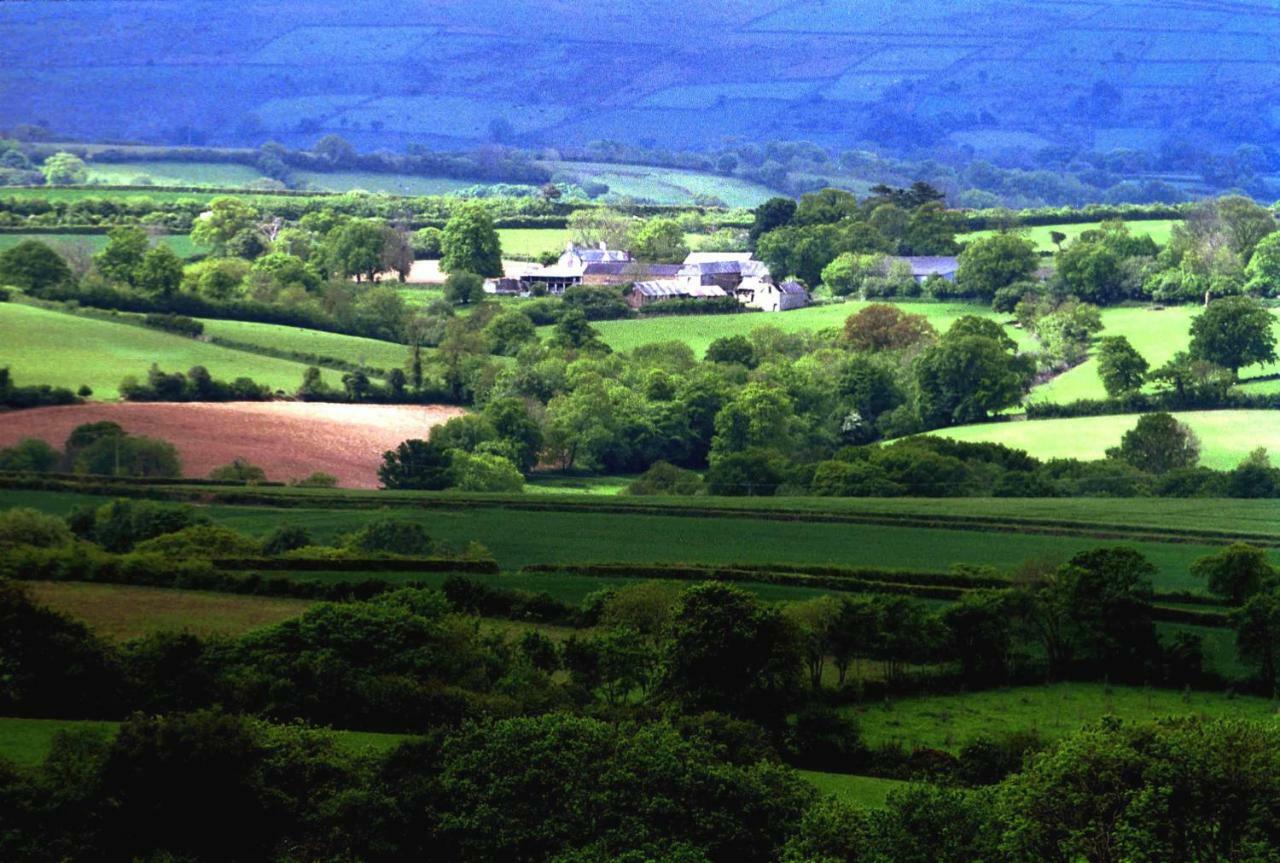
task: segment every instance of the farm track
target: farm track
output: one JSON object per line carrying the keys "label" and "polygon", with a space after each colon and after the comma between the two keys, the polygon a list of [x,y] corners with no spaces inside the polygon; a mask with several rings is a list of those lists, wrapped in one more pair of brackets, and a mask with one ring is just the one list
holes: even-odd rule
{"label": "farm track", "polygon": [[831,510],[793,510],[738,507],[584,501],[527,497],[470,497],[435,495],[412,496],[299,494],[289,490],[239,489],[123,483],[104,478],[101,482],[91,483],[10,475],[0,477],[0,488],[59,491],[132,497],[149,497],[200,504],[292,509],[343,510],[391,509],[414,510],[501,510],[704,518],[827,524],[844,524],[1069,537],[1176,544],[1224,544],[1241,541],[1267,548],[1280,548],[1280,536],[1257,532],[1119,525],[1086,521],[998,516],[836,512]]}

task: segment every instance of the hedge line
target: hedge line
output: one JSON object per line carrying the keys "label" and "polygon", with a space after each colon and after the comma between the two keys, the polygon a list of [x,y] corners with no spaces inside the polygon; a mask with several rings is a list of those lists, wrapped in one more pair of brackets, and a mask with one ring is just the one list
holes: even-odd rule
{"label": "hedge line", "polygon": [[211,562],[215,569],[229,571],[338,572],[452,572],[497,575],[500,571],[496,561],[490,560],[435,558],[257,558],[215,559]]}
{"label": "hedge line", "polygon": [[[117,491],[111,484],[150,486],[209,486],[227,488],[246,487],[245,483],[232,480],[218,480],[194,478],[132,477],[114,477],[103,475],[56,473],[33,474],[20,472],[0,471],[0,487],[29,488],[35,490],[62,490],[61,483],[78,486],[74,491],[84,491],[79,485],[92,489],[107,488],[111,494]],[[259,481],[252,485],[259,487],[286,487],[287,483],[276,481]]]}
{"label": "hedge line", "polygon": [[1250,393],[1232,392],[1221,398],[1199,401],[1160,395],[1137,394],[1121,398],[1107,399],[1082,399],[1066,403],[1031,403],[1026,406],[1027,420],[1087,417],[1164,411],[1267,410],[1280,410],[1280,393]]}
{"label": "hedge line", "polygon": [[[722,573],[732,576],[796,576],[927,587],[951,587],[965,589],[1002,588],[1011,586],[1008,580],[994,576],[986,577],[954,572],[901,569],[865,566],[861,567],[817,566],[785,564],[729,564],[723,565],[598,563],[570,565],[574,571],[585,575],[606,577],[618,575],[625,577],[666,578],[686,580],[707,577],[713,578]],[[534,564],[523,567],[522,572],[533,574],[564,571],[566,564]]]}

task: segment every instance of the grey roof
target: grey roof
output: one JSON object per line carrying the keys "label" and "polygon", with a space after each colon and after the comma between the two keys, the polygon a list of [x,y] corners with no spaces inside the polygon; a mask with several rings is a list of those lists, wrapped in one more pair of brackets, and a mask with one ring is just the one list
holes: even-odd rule
{"label": "grey roof", "polygon": [[623,262],[604,262],[587,264],[584,271],[584,275],[616,275],[621,276],[633,273],[641,277],[662,278],[668,278],[675,277],[681,269],[681,265],[649,264],[641,264],[630,261]]}
{"label": "grey roof", "polygon": [[778,286],[780,293],[787,294],[793,294],[806,295],[807,291],[801,283],[793,280],[782,281]]}
{"label": "grey roof", "polygon": [[625,262],[631,260],[631,256],[627,251],[574,246],[566,250],[566,255],[574,255],[585,264],[615,262]]}
{"label": "grey roof", "polygon": [[715,262],[732,261],[745,262],[751,259],[752,252],[690,252],[686,258],[683,264],[692,265]]}
{"label": "grey roof", "polygon": [[687,264],[681,268],[680,275],[704,275],[727,274],[738,274],[742,272],[743,261],[711,261],[701,263]]}
{"label": "grey roof", "polygon": [[667,298],[712,298],[729,296],[721,289],[713,286],[703,286],[683,281],[671,280],[638,281],[632,286],[632,291],[645,296]]}
{"label": "grey roof", "polygon": [[893,258],[891,260],[905,262],[911,269],[913,276],[926,276],[936,274],[945,274],[958,272],[958,261],[957,257],[941,256],[905,256]]}

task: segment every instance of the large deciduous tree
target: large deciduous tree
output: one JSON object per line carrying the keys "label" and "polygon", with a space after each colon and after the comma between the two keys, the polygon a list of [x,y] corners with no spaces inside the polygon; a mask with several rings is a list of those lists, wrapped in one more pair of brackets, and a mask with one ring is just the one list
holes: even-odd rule
{"label": "large deciduous tree", "polygon": [[998,290],[1026,280],[1036,271],[1039,261],[1034,244],[1025,238],[1013,233],[999,233],[994,235],[972,241],[960,254],[956,285],[963,293],[989,301]]}
{"label": "large deciduous tree", "polygon": [[1125,433],[1119,446],[1107,450],[1107,456],[1124,462],[1151,473],[1161,474],[1176,469],[1194,467],[1199,460],[1200,450],[1199,440],[1191,429],[1168,413],[1160,412],[1141,416],[1134,428]]}
{"label": "large deciduous tree", "polygon": [[470,203],[461,207],[445,226],[441,242],[441,268],[447,272],[465,271],[487,278],[500,277],[503,273],[500,239],[487,209],[481,203]]}
{"label": "large deciduous tree", "polygon": [[1226,297],[1213,302],[1192,322],[1189,352],[1195,358],[1209,361],[1228,369],[1237,377],[1241,368],[1258,363],[1274,362],[1277,358],[1276,348],[1277,340],[1273,328],[1276,322],[1270,311],[1257,300],[1249,297]]}
{"label": "large deciduous tree", "polygon": [[65,261],[49,246],[37,240],[25,240],[0,254],[0,285],[9,285],[31,291],[37,291],[60,284],[71,278],[72,273]]}

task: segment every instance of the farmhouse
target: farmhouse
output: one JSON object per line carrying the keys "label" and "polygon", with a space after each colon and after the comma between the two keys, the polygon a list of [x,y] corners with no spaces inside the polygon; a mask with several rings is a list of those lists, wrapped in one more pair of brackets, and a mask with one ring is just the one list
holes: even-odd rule
{"label": "farmhouse", "polygon": [[733,293],[740,303],[749,307],[774,312],[802,308],[809,304],[809,295],[803,285],[793,280],[784,281],[778,284],[767,278],[751,277],[743,280]]}
{"label": "farmhouse", "polygon": [[644,281],[675,279],[681,270],[681,265],[645,264],[635,261],[621,262],[592,263],[585,266],[581,283],[587,285],[618,285]]}
{"label": "farmhouse", "polygon": [[583,268],[590,264],[613,263],[624,263],[634,260],[629,252],[620,250],[610,250],[605,242],[601,242],[596,248],[590,247],[578,246],[570,242],[566,246],[557,263],[560,268]]}
{"label": "farmhouse", "polygon": [[922,283],[932,276],[937,276],[954,283],[958,270],[958,261],[957,257],[937,256],[907,256],[903,257],[890,258],[891,261],[900,261],[905,263],[910,267],[912,275],[917,283]]}

